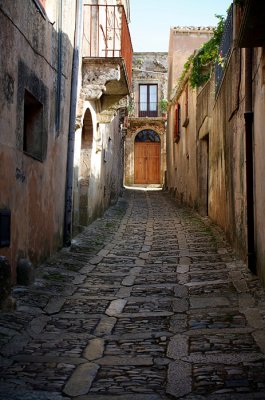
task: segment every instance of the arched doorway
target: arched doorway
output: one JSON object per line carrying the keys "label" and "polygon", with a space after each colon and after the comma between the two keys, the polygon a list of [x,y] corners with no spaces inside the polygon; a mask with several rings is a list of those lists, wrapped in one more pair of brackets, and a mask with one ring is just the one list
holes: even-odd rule
{"label": "arched doorway", "polygon": [[158,134],[154,131],[150,129],[146,129],[139,132],[135,138],[134,151],[134,184],[160,184],[160,159],[161,147],[160,138]]}
{"label": "arched doorway", "polygon": [[91,113],[89,109],[87,109],[84,116],[82,132],[81,145],[80,162],[79,185],[79,224],[85,226],[87,225],[88,221],[88,193],[89,181],[91,170],[91,157],[93,141],[93,125]]}

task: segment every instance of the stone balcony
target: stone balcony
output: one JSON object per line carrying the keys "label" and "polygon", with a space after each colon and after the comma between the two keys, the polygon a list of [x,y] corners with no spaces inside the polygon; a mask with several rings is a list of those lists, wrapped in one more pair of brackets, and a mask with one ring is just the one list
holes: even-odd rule
{"label": "stone balcony", "polygon": [[84,32],[83,36],[82,91],[81,95],[84,100],[99,101],[99,122],[105,123],[109,123],[119,108],[126,106],[126,98],[130,93],[131,87],[132,65],[132,47],[129,30],[125,13],[123,6],[95,5],[84,5]]}

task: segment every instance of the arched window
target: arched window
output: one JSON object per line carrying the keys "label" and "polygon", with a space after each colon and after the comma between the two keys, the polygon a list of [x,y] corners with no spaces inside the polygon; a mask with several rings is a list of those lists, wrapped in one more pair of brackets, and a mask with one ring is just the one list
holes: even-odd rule
{"label": "arched window", "polygon": [[151,130],[148,129],[144,130],[143,130],[138,133],[135,139],[135,142],[160,142],[160,138],[158,134],[154,131],[150,129]]}

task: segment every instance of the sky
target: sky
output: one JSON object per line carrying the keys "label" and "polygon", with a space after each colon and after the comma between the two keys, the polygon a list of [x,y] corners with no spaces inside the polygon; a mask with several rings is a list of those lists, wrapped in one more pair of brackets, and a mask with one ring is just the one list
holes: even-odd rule
{"label": "sky", "polygon": [[130,0],[131,15],[130,30],[134,52],[168,52],[168,47],[170,27],[177,26],[215,26],[218,22],[214,15],[226,15],[226,11],[233,0]]}

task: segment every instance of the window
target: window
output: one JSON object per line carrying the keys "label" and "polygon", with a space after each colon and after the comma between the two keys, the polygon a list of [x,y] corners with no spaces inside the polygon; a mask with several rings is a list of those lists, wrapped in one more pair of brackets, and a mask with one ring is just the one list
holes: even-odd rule
{"label": "window", "polygon": [[10,232],[11,218],[11,214],[10,210],[6,209],[2,209],[4,210],[0,210],[0,247],[9,247],[10,245]]}
{"label": "window", "polygon": [[157,85],[155,84],[140,84],[139,87],[139,117],[157,117],[158,113],[157,91]]}
{"label": "window", "polygon": [[25,89],[24,100],[24,121],[23,144],[23,150],[27,155],[40,161],[43,161],[45,152],[44,153],[43,122],[43,105],[29,92]]}
{"label": "window", "polygon": [[180,104],[178,104],[176,105],[175,114],[175,123],[174,136],[174,140],[177,144],[179,142],[180,138],[180,134],[181,134],[180,130],[181,122],[181,109]]}
{"label": "window", "polygon": [[188,94],[189,96],[188,89],[188,85],[187,83],[185,90],[185,119],[183,123],[183,127],[187,127],[189,123],[189,116],[188,118],[189,109],[188,111],[189,105],[189,101]]}

